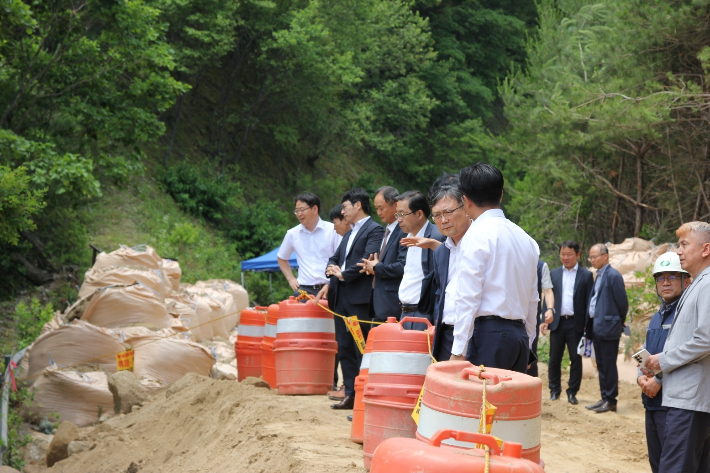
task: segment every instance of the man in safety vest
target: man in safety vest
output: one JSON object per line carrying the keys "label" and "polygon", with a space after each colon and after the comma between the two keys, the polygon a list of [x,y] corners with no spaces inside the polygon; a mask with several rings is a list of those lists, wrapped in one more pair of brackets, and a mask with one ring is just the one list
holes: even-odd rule
{"label": "man in safety vest", "polygon": [[[678,302],[683,292],[690,283],[690,275],[682,268],[679,256],[673,252],[669,252],[662,255],[656,260],[653,270],[657,293],[662,302],[660,309],[653,316],[648,327],[644,348],[652,355],[662,352],[670,328],[675,316]],[[637,382],[642,389],[642,399],[646,412],[645,418],[647,443],[649,460],[653,473],[657,473],[664,441],[667,408],[662,406],[662,380],[646,369],[640,369],[638,375]]]}

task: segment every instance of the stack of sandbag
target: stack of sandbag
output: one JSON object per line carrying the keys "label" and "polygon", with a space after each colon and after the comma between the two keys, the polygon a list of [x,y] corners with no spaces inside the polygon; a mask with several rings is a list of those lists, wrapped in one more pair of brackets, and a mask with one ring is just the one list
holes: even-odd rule
{"label": "stack of sandbag", "polygon": [[177,331],[185,331],[182,338],[188,338],[197,341],[202,337],[201,327],[190,331],[190,327],[198,325],[196,312],[197,306],[196,302],[187,294],[180,294],[174,293],[172,297],[165,299],[165,306],[169,314],[173,317],[172,322],[172,327]]}
{"label": "stack of sandbag", "polygon": [[635,272],[644,272],[647,268],[652,266],[657,258],[662,254],[667,252],[671,246],[667,243],[656,246],[652,241],[648,241],[640,238],[628,238],[619,244],[612,244],[608,245],[609,257],[609,263],[622,274],[626,287],[637,285],[643,285],[645,282],[643,277],[637,278]]}
{"label": "stack of sandbag", "polygon": [[172,291],[179,291],[180,289],[181,269],[178,262],[170,259],[162,259],[162,263],[161,265],[163,273],[165,274],[170,284]]}
{"label": "stack of sandbag", "polygon": [[220,301],[201,293],[189,293],[191,294],[175,295],[171,298],[184,304],[191,304],[195,314],[193,319],[187,322],[185,317],[182,318],[183,324],[187,323],[191,334],[195,341],[210,340],[216,336],[224,337],[226,333],[226,329],[223,320],[215,320],[224,315],[224,307]]}
{"label": "stack of sandbag", "polygon": [[161,295],[147,286],[139,283],[128,286],[111,286],[96,290],[86,297],[79,300],[66,311],[64,318],[68,321],[78,318],[101,327],[115,328],[136,325],[141,325],[158,330],[173,327],[172,317],[168,313]]}
{"label": "stack of sandbag", "polygon": [[126,347],[117,333],[110,329],[102,328],[80,320],[76,320],[69,324],[63,325],[39,336],[25,354],[28,361],[28,366],[26,376],[32,377],[26,382],[30,385],[36,383],[45,370],[60,367],[73,366],[88,360],[101,371],[112,372],[117,371],[115,353],[124,351]]}
{"label": "stack of sandbag", "polygon": [[55,420],[56,415],[60,421],[69,421],[77,425],[82,426],[98,422],[100,413],[113,413],[113,397],[108,388],[107,375],[101,371],[94,371],[82,373],[66,370],[50,370],[36,380],[33,387],[34,398],[25,415],[28,420],[37,422],[44,416],[51,420]]}
{"label": "stack of sandbag", "polygon": [[146,334],[129,337],[125,342],[135,350],[134,365],[134,373],[140,378],[156,380],[168,385],[172,384],[184,376],[187,372],[192,372],[207,376],[216,361],[210,350],[196,343],[174,337],[170,338],[165,338],[159,333]]}
{"label": "stack of sandbag", "polygon": [[94,292],[98,289],[110,286],[127,286],[138,282],[153,290],[159,296],[161,300],[168,296],[172,290],[172,283],[168,281],[162,269],[154,269],[132,266],[110,266],[98,269],[91,268],[85,274],[84,280],[78,294],[80,298],[85,297]]}

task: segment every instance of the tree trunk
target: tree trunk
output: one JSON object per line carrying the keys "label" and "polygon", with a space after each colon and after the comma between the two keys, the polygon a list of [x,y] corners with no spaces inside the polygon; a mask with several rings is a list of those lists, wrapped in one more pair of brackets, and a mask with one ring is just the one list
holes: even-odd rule
{"label": "tree trunk", "polygon": [[[618,194],[616,197],[615,204],[612,221],[612,237],[611,239],[612,243],[616,241],[617,237],[617,232],[620,219],[619,211],[621,202],[621,198]],[[624,157],[625,156],[621,155],[620,160],[619,172],[617,182],[617,190],[621,191],[621,186],[623,173],[624,169]]]}
{"label": "tree trunk", "polygon": [[643,163],[646,146],[641,149],[637,148],[636,159],[636,169],[637,173],[636,192],[635,218],[634,237],[639,237],[643,227],[644,211],[643,207],[640,204],[643,198]]}
{"label": "tree trunk", "polygon": [[23,275],[26,279],[37,286],[39,286],[54,279],[54,275],[46,271],[39,268],[33,264],[23,256],[15,252],[11,254],[14,259],[22,263],[25,269],[25,273]]}

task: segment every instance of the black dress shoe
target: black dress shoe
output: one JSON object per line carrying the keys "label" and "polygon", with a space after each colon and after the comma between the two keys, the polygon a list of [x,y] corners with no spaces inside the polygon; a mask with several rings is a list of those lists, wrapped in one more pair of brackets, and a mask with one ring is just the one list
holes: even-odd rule
{"label": "black dress shoe", "polygon": [[568,401],[570,404],[577,405],[578,403],[578,401],[574,393],[568,393]]}
{"label": "black dress shoe", "polygon": [[603,400],[599,400],[599,401],[592,405],[585,406],[586,409],[592,410],[596,409],[601,406],[604,402]]}
{"label": "black dress shoe", "polygon": [[353,418],[353,416],[352,415],[348,415],[347,418],[347,420],[352,422]]}
{"label": "black dress shoe", "polygon": [[593,409],[594,412],[599,413],[610,412],[608,411],[616,412],[617,410],[617,406],[606,401],[604,401],[600,406],[595,409]]}
{"label": "black dress shoe", "polygon": [[549,400],[554,401],[559,400],[559,393],[551,393]]}
{"label": "black dress shoe", "polygon": [[331,405],[332,410],[333,409],[344,410],[348,410],[353,409],[354,405],[354,396],[346,396],[342,401],[336,404]]}

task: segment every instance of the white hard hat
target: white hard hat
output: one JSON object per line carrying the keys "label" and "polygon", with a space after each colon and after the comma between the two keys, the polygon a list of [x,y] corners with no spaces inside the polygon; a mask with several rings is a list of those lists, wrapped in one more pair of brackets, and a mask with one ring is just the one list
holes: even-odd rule
{"label": "white hard hat", "polygon": [[680,272],[688,274],[684,269],[682,269],[679,257],[675,252],[667,252],[658,257],[654,264],[653,271],[654,276],[660,273],[667,272]]}

